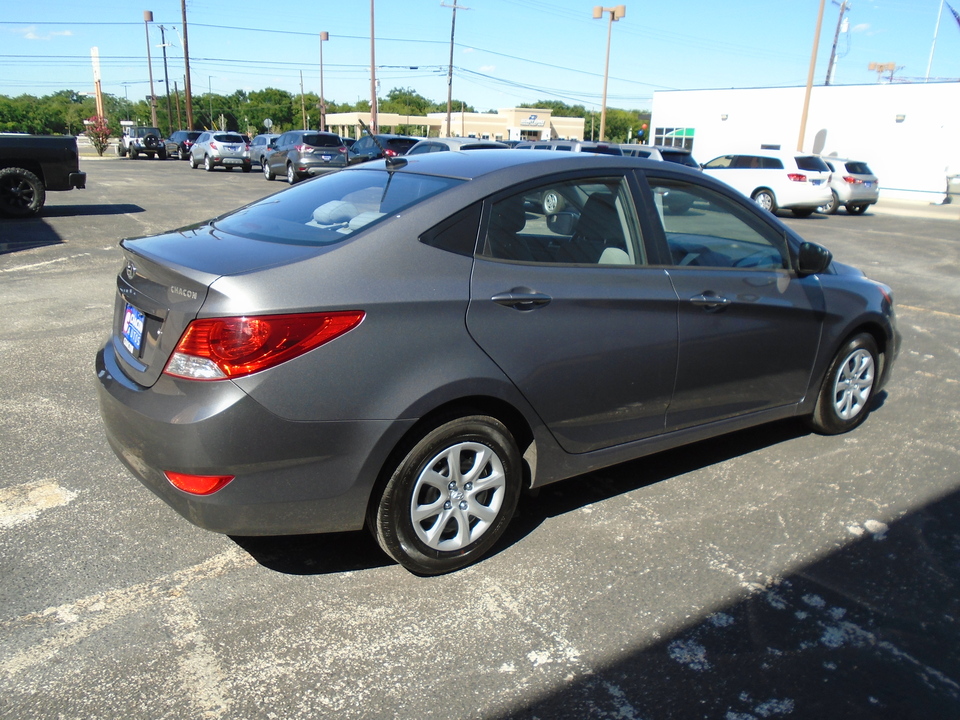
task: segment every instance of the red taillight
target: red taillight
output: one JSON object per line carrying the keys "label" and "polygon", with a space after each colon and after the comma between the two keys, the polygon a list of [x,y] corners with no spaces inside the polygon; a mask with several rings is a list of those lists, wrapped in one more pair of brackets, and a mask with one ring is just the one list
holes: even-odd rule
{"label": "red taillight", "polygon": [[322,345],[357,327],[366,315],[363,311],[341,311],[323,313],[199,319],[190,323],[180,340],[164,370],[165,374],[195,380],[217,380],[240,377],[269,368],[294,358]]}
{"label": "red taillight", "polygon": [[347,152],[347,148],[344,146],[342,146],[338,148],[338,152],[341,154],[346,154]]}
{"label": "red taillight", "polygon": [[849,184],[863,184],[863,180],[850,176],[843,176],[843,181]]}
{"label": "red taillight", "polygon": [[388,148],[384,150],[384,157],[394,157],[398,156],[398,153],[394,150]]}
{"label": "red taillight", "polygon": [[233,480],[235,476],[229,475],[206,476],[164,471],[164,475],[173,486],[185,492],[196,495],[210,495],[221,489]]}
{"label": "red taillight", "polygon": [[803,174],[797,173],[788,173],[788,177],[791,181],[798,182],[806,182],[807,176]]}
{"label": "red taillight", "polygon": [[216,142],[211,140],[209,143],[210,148],[213,149],[217,149],[218,146],[217,146]]}

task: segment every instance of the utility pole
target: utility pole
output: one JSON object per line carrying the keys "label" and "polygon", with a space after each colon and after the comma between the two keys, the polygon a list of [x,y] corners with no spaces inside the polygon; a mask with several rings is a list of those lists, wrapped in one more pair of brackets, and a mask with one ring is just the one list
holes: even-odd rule
{"label": "utility pole", "polygon": [[371,134],[379,134],[376,84],[375,61],[375,34],[374,11],[374,0],[370,0],[370,40],[371,44],[370,48],[371,66],[371,121],[370,130]]}
{"label": "utility pole", "polygon": [[161,37],[162,41],[161,45],[163,52],[165,85],[166,91],[166,101],[168,114],[167,119],[168,136],[173,133],[172,122],[172,115],[170,95],[168,69],[166,48],[168,46],[165,41],[165,30],[164,26],[160,25]]}
{"label": "utility pole", "polygon": [[451,6],[441,1],[441,7],[448,7],[452,9],[451,41],[450,42],[450,57],[449,61],[447,82],[448,86],[447,101],[447,114],[446,123],[447,127],[446,136],[451,137],[452,92],[452,68],[454,53],[454,45],[456,14],[458,9],[469,10],[470,8],[458,5],[455,0]]}
{"label": "utility pole", "polygon": [[145,26],[145,31],[147,47],[147,53],[150,88],[150,101],[152,126],[157,128],[156,99],[152,71],[152,64],[150,48],[149,27],[149,23],[153,21],[153,13],[150,11],[144,11],[143,14]]}
{"label": "utility pole", "polygon": [[599,139],[602,142],[605,138],[607,89],[609,69],[609,60],[612,30],[612,24],[625,16],[625,5],[618,5],[612,8],[597,6],[593,7],[593,19],[602,19],[604,12],[609,14],[608,32],[604,75]]}
{"label": "utility pole", "polygon": [[320,120],[320,125],[319,129],[321,132],[326,130],[326,108],[324,96],[323,60],[323,43],[329,39],[328,32],[321,32],[320,35],[320,98],[319,102]]}
{"label": "utility pole", "polygon": [[[837,58],[836,54],[839,37],[843,23],[845,12],[851,8],[846,0],[839,4],[840,10],[838,21],[834,37],[826,76],[825,85],[830,85],[834,74]],[[837,5],[836,0],[831,1]]]}
{"label": "utility pole", "polygon": [[805,137],[806,126],[810,100],[811,95],[817,55],[822,24],[825,0],[820,0],[814,41],[812,51],[801,118],[799,136],[797,146],[797,152],[803,152],[803,145]]}
{"label": "utility pole", "polygon": [[185,69],[185,104],[188,130],[194,130],[191,86],[189,56],[188,43],[188,37],[186,11],[186,0],[181,0],[182,21],[183,31],[183,46]]}

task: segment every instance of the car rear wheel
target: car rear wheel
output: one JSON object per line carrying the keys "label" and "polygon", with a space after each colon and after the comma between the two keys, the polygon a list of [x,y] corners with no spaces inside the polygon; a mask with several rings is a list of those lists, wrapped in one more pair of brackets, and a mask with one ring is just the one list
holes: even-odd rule
{"label": "car rear wheel", "polygon": [[839,201],[836,193],[832,192],[831,195],[831,200],[827,203],[817,208],[817,212],[830,215],[834,214],[838,211],[839,205]]}
{"label": "car rear wheel", "polygon": [[189,153],[187,149],[185,148],[180,148],[178,149],[179,159],[182,160],[187,160],[189,157]]}
{"label": "car rear wheel", "polygon": [[407,569],[417,574],[435,575],[453,571],[474,562],[484,555],[503,534],[515,511],[521,484],[521,458],[515,441],[505,425],[490,416],[471,415],[445,422],[422,437],[405,455],[391,475],[377,504],[371,507],[370,526],[383,550]]}
{"label": "car rear wheel", "polygon": [[214,168],[212,161],[209,155],[205,155],[203,163],[204,168],[207,172],[211,172]]}
{"label": "car rear wheel", "polygon": [[166,160],[167,158],[166,149],[162,149],[158,151],[157,156],[160,160]]}
{"label": "car rear wheel", "polygon": [[263,174],[266,180],[270,181],[274,180],[276,176],[271,169],[268,163],[265,158],[262,162],[262,168]]}
{"label": "car rear wheel", "polygon": [[45,189],[43,184],[35,174],[23,168],[10,167],[0,170],[0,215],[5,215],[11,217],[26,217],[38,213],[45,202]]}
{"label": "car rear wheel", "polygon": [[292,164],[288,164],[286,172],[286,177],[289,184],[292,185],[296,183],[298,179],[296,172]]}
{"label": "car rear wheel", "polygon": [[839,434],[853,429],[862,423],[868,414],[879,366],[879,355],[875,340],[868,334],[862,333],[853,337],[843,345],[833,360],[825,376],[813,413],[807,420],[812,429],[821,434]]}
{"label": "car rear wheel", "polygon": [[189,164],[191,169],[197,169],[198,165],[195,156],[191,153],[189,157]]}
{"label": "car rear wheel", "polygon": [[762,189],[756,190],[751,197],[762,208],[772,213],[776,213],[778,208],[773,191],[763,188]]}
{"label": "car rear wheel", "polygon": [[847,213],[855,215],[860,215],[864,214],[868,206],[863,204],[851,204],[845,206]]}

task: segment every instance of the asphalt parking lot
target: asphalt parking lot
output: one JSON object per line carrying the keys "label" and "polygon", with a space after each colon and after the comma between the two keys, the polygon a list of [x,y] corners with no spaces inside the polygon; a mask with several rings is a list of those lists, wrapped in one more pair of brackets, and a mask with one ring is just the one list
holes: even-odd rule
{"label": "asphalt parking lot", "polygon": [[102,437],[95,393],[94,354],[108,333],[120,260],[117,240],[198,222],[286,187],[253,173],[191,170],[184,161],[83,159],[88,189],[52,194],[41,218],[0,222],[0,718],[208,718],[588,718],[646,720],[701,718],[960,718],[960,225],[954,212],[891,202],[859,216],[784,217],[788,225],[894,288],[904,344],[893,379],[864,426],[835,438],[811,435],[792,422],[746,431],[549,486],[523,504],[503,543],[483,562],[445,577],[417,578],[388,560],[366,533],[280,538],[231,538],[193,528],[126,473]]}

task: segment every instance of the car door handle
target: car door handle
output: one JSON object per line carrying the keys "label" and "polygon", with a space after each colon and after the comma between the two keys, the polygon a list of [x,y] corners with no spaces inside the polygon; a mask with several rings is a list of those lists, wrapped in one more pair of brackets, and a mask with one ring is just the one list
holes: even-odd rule
{"label": "car door handle", "polygon": [[692,297],[689,301],[695,305],[703,307],[708,310],[719,310],[731,304],[729,299],[711,292],[707,292],[700,295]]}
{"label": "car door handle", "polygon": [[518,310],[531,310],[546,305],[553,299],[548,295],[525,288],[514,288],[513,290],[495,295],[490,299],[495,303]]}

